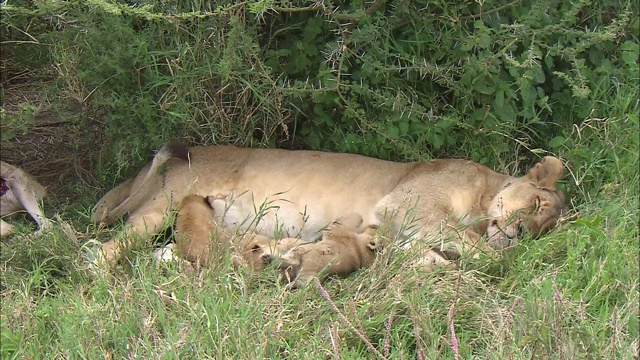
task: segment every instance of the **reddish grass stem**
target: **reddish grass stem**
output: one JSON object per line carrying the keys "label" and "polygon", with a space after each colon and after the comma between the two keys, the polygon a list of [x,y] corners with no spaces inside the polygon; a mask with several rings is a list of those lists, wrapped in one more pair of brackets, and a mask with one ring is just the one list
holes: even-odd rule
{"label": "reddish grass stem", "polygon": [[366,336],[356,329],[351,323],[340,311],[336,305],[333,301],[328,293],[324,288],[319,280],[320,279],[315,278],[314,280],[317,287],[320,291],[322,295],[328,302],[336,313],[345,326],[347,326],[352,331],[364,342],[368,349],[378,357],[382,359],[386,359],[386,357],[376,349],[366,337]]}

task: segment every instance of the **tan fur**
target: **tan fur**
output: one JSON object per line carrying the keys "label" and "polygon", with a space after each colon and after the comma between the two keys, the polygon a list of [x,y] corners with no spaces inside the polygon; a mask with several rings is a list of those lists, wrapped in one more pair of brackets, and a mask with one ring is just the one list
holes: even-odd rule
{"label": "tan fur", "polygon": [[273,257],[278,257],[298,243],[298,239],[285,239],[277,240],[251,233],[237,234],[231,229],[224,229],[217,225],[215,221],[216,215],[210,204],[210,201],[203,197],[191,194],[185,197],[180,204],[175,226],[177,255],[191,262],[198,268],[209,266],[211,261],[210,256],[215,250],[234,249],[233,264],[237,267],[247,265],[256,270],[261,270],[269,264]]}
{"label": "tan fur", "polygon": [[202,196],[195,195],[189,195],[182,200],[180,205],[178,214],[176,218],[175,229],[176,249],[177,255],[195,264],[197,268],[209,263],[210,247],[210,242],[217,240],[221,243],[228,245],[230,240],[220,234],[220,230],[215,224],[213,210]]}
{"label": "tan fur", "polygon": [[[46,192],[46,189],[32,177],[22,170],[16,167],[0,161],[0,176],[3,180],[7,190],[0,198],[0,216],[10,216],[18,212],[25,210],[35,221],[38,225],[40,231],[46,228],[50,225],[50,221],[46,218],[41,207],[41,203]],[[0,219],[0,239],[11,235],[14,231],[13,226]]]}
{"label": "tan fur", "polygon": [[[190,147],[188,161],[164,156],[163,171],[151,171],[149,165],[135,178],[109,192],[100,200],[93,215],[94,221],[114,222],[118,218],[128,214],[127,226],[117,237],[103,245],[101,262],[108,266],[118,260],[129,247],[132,233],[147,236],[161,231],[168,211],[189,194],[204,196],[221,195],[224,200],[221,225],[227,227],[236,226],[269,237],[279,230],[289,237],[299,237],[304,241],[311,241],[321,236],[321,231],[336,218],[354,212],[364,215],[364,226],[381,224],[388,214],[394,213],[395,230],[411,241],[421,239],[447,253],[458,253],[474,248],[499,249],[516,244],[520,228],[527,230],[533,236],[539,236],[554,227],[561,211],[565,208],[564,197],[555,187],[564,170],[561,160],[547,156],[525,176],[518,178],[500,174],[474,162],[454,159],[436,161],[429,163],[397,163],[350,154],[268,149],[250,149],[225,146]],[[488,242],[480,241],[481,235],[488,235]],[[519,216],[516,222],[511,222],[515,215]]]}
{"label": "tan fur", "polygon": [[364,233],[357,233],[357,226],[346,225],[337,220],[324,233],[322,239],[318,242],[299,245],[283,255],[280,267],[284,280],[290,283],[292,287],[299,288],[318,276],[326,277],[335,275],[345,277],[360,269],[370,267],[374,262],[377,250],[381,249],[375,237],[375,229],[370,227],[366,229]]}

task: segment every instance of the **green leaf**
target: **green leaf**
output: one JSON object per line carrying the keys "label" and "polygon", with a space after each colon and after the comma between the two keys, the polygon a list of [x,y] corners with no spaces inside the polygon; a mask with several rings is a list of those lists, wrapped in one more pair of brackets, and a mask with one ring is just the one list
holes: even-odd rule
{"label": "green leaf", "polygon": [[638,60],[638,54],[637,52],[627,51],[623,51],[621,54],[621,58],[624,63],[631,66],[637,64]]}
{"label": "green leaf", "polygon": [[563,145],[565,143],[566,139],[562,136],[556,136],[549,141],[549,146],[554,149],[556,149]]}
{"label": "green leaf", "polygon": [[544,82],[545,80],[545,76],[544,72],[541,67],[537,66],[532,68],[525,71],[524,76],[531,80],[533,84],[539,84]]}
{"label": "green leaf", "polygon": [[473,82],[473,89],[481,94],[490,95],[494,93],[496,88],[495,82],[491,81],[488,80],[486,76],[480,76],[474,81]]}
{"label": "green leaf", "polygon": [[436,126],[436,127],[441,129],[443,130],[447,130],[451,128],[456,124],[455,119],[454,119],[450,117],[444,117],[437,121]]}
{"label": "green leaf", "polygon": [[552,56],[546,56],[544,59],[544,64],[546,65],[547,69],[552,70],[555,68],[553,58]]}
{"label": "green leaf", "polygon": [[444,135],[440,134],[433,134],[432,138],[431,139],[431,145],[434,146],[435,149],[440,149],[444,144],[446,138]]}
{"label": "green leaf", "polygon": [[640,52],[640,44],[636,43],[632,41],[627,41],[621,45],[620,49],[624,51],[629,51],[637,53]]}
{"label": "green leaf", "polygon": [[401,121],[399,124],[400,135],[405,135],[408,133],[409,129],[409,125],[408,121],[404,120],[405,121]]}
{"label": "green leaf", "polygon": [[399,129],[396,127],[392,125],[389,125],[387,132],[388,136],[393,139],[398,139],[399,137]]}
{"label": "green leaf", "polygon": [[484,49],[489,47],[493,42],[493,39],[487,34],[482,34],[477,40],[477,45],[482,48]]}
{"label": "green leaf", "polygon": [[498,118],[502,121],[509,122],[513,122],[515,119],[515,115],[516,115],[514,107],[509,103],[504,103],[503,106],[498,107],[497,105],[494,110],[494,111],[498,116]]}
{"label": "green leaf", "polygon": [[525,78],[521,78],[520,84],[521,86],[520,92],[522,97],[524,107],[528,107],[532,105],[536,98],[537,92],[534,86]]}
{"label": "green leaf", "polygon": [[473,41],[472,40],[468,40],[460,45],[459,48],[460,50],[464,52],[468,52],[469,50],[473,49],[474,45],[475,45]]}
{"label": "green leaf", "polygon": [[496,96],[494,100],[494,106],[497,107],[502,107],[504,104],[504,90],[500,89],[499,88],[496,92]]}
{"label": "green leaf", "polygon": [[604,58],[604,56],[600,50],[594,47],[593,47],[589,49],[589,54],[588,52],[589,60],[590,62],[597,66],[601,65],[602,61]]}

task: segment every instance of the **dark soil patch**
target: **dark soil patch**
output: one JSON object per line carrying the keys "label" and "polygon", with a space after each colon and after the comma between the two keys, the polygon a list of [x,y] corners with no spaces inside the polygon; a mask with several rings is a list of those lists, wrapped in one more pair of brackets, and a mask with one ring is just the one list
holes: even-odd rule
{"label": "dark soil patch", "polygon": [[88,201],[87,196],[102,193],[95,176],[95,167],[100,146],[100,123],[87,116],[84,106],[74,99],[51,99],[45,90],[51,88],[51,82],[37,80],[34,82],[2,83],[2,107],[4,112],[1,127],[3,134],[0,146],[2,160],[23,169],[48,188],[46,211],[58,210],[69,204],[82,204],[86,205],[94,200]]}

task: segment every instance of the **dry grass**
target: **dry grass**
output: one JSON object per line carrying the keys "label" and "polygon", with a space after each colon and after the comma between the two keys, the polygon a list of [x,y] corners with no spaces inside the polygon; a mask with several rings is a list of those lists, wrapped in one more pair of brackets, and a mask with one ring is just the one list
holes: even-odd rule
{"label": "dry grass", "polygon": [[[6,132],[11,131],[14,135],[9,139],[2,139],[2,160],[22,168],[48,188],[48,205],[55,210],[65,205],[82,202],[82,198],[92,190],[97,191],[98,184],[93,174],[93,170],[101,149],[94,144],[100,141],[100,124],[95,115],[88,119],[89,114],[83,113],[84,107],[76,101],[68,99],[51,99],[44,91],[53,85],[49,80],[44,82],[7,84],[3,85],[3,119],[2,130]],[[21,132],[15,124],[21,122],[28,124]],[[78,187],[86,188],[83,192],[78,192]]]}

